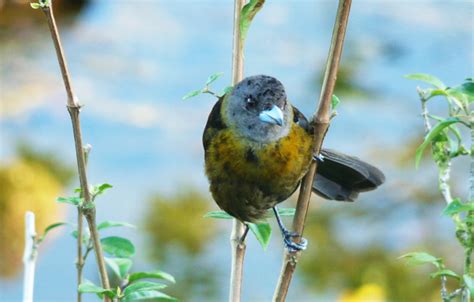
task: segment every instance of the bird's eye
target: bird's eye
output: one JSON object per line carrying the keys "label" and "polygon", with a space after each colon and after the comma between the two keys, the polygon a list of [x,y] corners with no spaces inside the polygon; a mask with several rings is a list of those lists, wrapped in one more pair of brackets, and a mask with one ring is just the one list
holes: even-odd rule
{"label": "bird's eye", "polygon": [[246,98],[246,108],[249,109],[254,108],[256,104],[256,101],[250,96]]}

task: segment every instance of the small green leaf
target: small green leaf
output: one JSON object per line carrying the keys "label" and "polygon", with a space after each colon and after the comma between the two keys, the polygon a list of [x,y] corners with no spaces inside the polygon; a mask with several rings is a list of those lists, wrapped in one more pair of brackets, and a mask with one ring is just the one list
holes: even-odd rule
{"label": "small green leaf", "polygon": [[441,80],[434,76],[427,74],[419,73],[415,73],[417,74],[413,74],[405,75],[405,78],[422,81],[426,83],[430,84],[440,89],[446,89],[446,86]]}
{"label": "small green leaf", "polygon": [[229,86],[225,87],[221,93],[220,92],[219,97],[221,97],[228,93],[229,93],[233,90],[233,86]]}
{"label": "small green leaf", "polygon": [[258,12],[262,7],[265,1],[266,0],[250,0],[242,9],[240,17],[240,36],[241,44],[242,48],[245,42],[248,30],[253,19]]}
{"label": "small green leaf", "polygon": [[248,223],[249,229],[253,232],[256,237],[256,238],[263,248],[265,250],[267,247],[269,243],[272,231],[269,223],[260,223],[256,224],[252,223]]}
{"label": "small green leaf", "polygon": [[210,211],[204,215],[205,218],[209,218],[224,219],[233,219],[233,217],[225,212],[223,211]]}
{"label": "small green leaf", "polygon": [[82,189],[79,187],[74,189],[74,193],[81,193]]}
{"label": "small green leaf", "polygon": [[471,210],[474,210],[474,208],[472,204],[465,204],[460,201],[460,199],[456,198],[451,203],[447,205],[443,211],[443,214],[447,216],[452,216],[459,213]]}
{"label": "small green leaf", "polygon": [[99,230],[102,230],[107,228],[116,227],[126,227],[135,228],[135,226],[126,222],[125,222],[106,221],[102,222],[97,226],[98,231]]}
{"label": "small green leaf", "polygon": [[58,197],[56,200],[57,202],[62,203],[66,203],[71,204],[77,206],[78,206],[82,205],[83,199],[79,197]]}
{"label": "small green leaf", "polygon": [[136,291],[151,290],[156,290],[158,291],[163,289],[167,287],[167,285],[148,281],[138,281],[127,286],[123,292],[125,296],[126,296]]}
{"label": "small green leaf", "polygon": [[177,299],[171,297],[161,292],[153,290],[139,290],[133,292],[126,296],[120,301],[122,302],[126,302],[143,301],[141,300],[150,301],[177,301]]}
{"label": "small green leaf", "polygon": [[44,240],[44,239],[50,231],[58,227],[66,225],[69,225],[69,223],[65,222],[57,222],[59,223],[54,223],[46,227],[44,231],[43,235],[40,236],[38,241],[40,242]]}
{"label": "small green leaf", "polygon": [[332,95],[331,104],[332,110],[335,110],[339,104],[340,102],[340,100],[336,95]]}
{"label": "small green leaf", "polygon": [[30,3],[30,6],[34,9],[39,9],[41,7],[39,3]]}
{"label": "small green leaf", "polygon": [[440,268],[442,263],[442,259],[438,258],[435,257],[427,253],[423,252],[411,252],[413,253],[408,253],[399,257],[398,259],[405,259],[407,260],[407,264],[412,265],[417,265],[430,263],[437,267],[438,269]]}
{"label": "small green leaf", "polygon": [[101,287],[96,285],[90,281],[86,279],[85,279],[83,283],[81,283],[78,287],[78,291],[82,293],[97,293],[101,298],[104,294],[111,298],[115,297],[115,293],[109,289],[105,289]]}
{"label": "small green leaf", "polygon": [[131,260],[127,258],[112,258],[104,257],[105,262],[112,271],[121,279],[125,279],[132,265],[132,260]]}
{"label": "small green leaf", "polygon": [[433,127],[426,136],[423,143],[417,148],[416,153],[416,167],[418,167],[422,157],[423,153],[426,148],[434,139],[440,135],[443,130],[453,124],[462,121],[458,118],[451,117],[451,118],[444,119],[446,120],[440,122]]}
{"label": "small green leaf", "polygon": [[159,279],[168,281],[175,284],[175,280],[173,276],[165,272],[161,271],[153,271],[151,272],[138,272],[130,274],[129,278],[129,282],[131,283],[137,280],[150,278],[151,279]]}
{"label": "small green leaf", "polygon": [[96,185],[92,188],[91,193],[93,196],[97,196],[102,194],[108,189],[112,188],[113,186],[107,183],[102,183],[104,184]]}
{"label": "small green leaf", "polygon": [[222,72],[217,72],[217,73],[210,75],[205,84],[205,86],[208,86],[219,78],[225,73]]}
{"label": "small green leaf", "polygon": [[113,236],[109,237],[101,238],[101,244],[105,252],[113,256],[121,258],[129,258],[135,254],[135,248],[131,241],[125,238]]}
{"label": "small green leaf", "polygon": [[471,275],[465,274],[464,273],[463,278],[464,282],[466,286],[469,290],[472,299],[473,296],[474,298],[474,279]]}
{"label": "small green leaf", "polygon": [[185,100],[196,96],[202,93],[202,90],[195,90],[190,92],[181,98],[183,99],[184,100]]}
{"label": "small green leaf", "polygon": [[460,276],[456,273],[448,269],[443,269],[431,274],[430,273],[430,277],[434,279],[435,278],[442,276],[450,277],[455,278],[459,280],[460,280]]}
{"label": "small green leaf", "polygon": [[[294,216],[296,211],[296,209],[294,208],[278,208],[278,212],[280,216]],[[266,218],[270,218],[274,216],[274,214],[273,209],[269,209],[266,214],[265,216]]]}

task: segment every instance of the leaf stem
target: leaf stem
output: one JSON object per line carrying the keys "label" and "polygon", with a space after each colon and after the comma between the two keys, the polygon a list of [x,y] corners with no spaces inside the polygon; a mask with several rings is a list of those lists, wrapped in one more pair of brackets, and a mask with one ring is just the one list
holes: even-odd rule
{"label": "leaf stem", "polygon": [[[57,57],[66,91],[67,95],[67,108],[70,115],[73,128],[73,131],[80,184],[86,207],[83,211],[89,226],[91,237],[93,240],[102,286],[104,288],[109,289],[110,287],[103,256],[102,248],[100,244],[99,237],[95,221],[95,209],[92,204],[91,193],[90,195],[86,170],[86,162],[85,158],[79,117],[80,107],[73,89],[63,49],[61,43],[51,3],[42,9],[46,16],[54,45],[56,50]],[[104,301],[110,301],[109,297],[104,297]]]}
{"label": "leaf stem", "polygon": [[[351,0],[340,0],[337,11],[326,67],[317,113],[312,122],[314,126],[313,151],[314,154],[319,154],[323,140],[328,128],[330,120],[330,112],[331,102],[338,71],[351,5]],[[302,236],[308,210],[312,189],[312,185],[317,166],[317,161],[313,161],[308,172],[303,179],[300,188],[293,224],[293,230]],[[273,301],[285,301],[293,274],[300,254],[298,252],[292,253],[285,250],[283,263],[279,279],[273,297]]]}

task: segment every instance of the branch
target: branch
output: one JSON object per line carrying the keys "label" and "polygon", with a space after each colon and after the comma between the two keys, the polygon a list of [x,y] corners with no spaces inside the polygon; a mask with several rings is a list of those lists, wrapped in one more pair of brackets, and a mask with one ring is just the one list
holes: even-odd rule
{"label": "branch", "polygon": [[[94,250],[96,255],[102,286],[104,288],[109,289],[110,287],[101,245],[96,227],[95,219],[96,215],[95,210],[89,189],[86,168],[86,161],[85,157],[81,131],[79,115],[80,111],[80,106],[78,102],[72,86],[70,77],[60,39],[51,4],[45,5],[42,9],[46,16],[54,45],[56,50],[57,57],[65,87],[67,94],[67,108],[70,115],[73,128],[77,162],[81,190],[84,200],[84,206],[83,213],[87,220],[94,245]],[[109,302],[109,298],[105,297],[104,300]]]}
{"label": "branch", "polygon": [[[77,274],[77,288],[82,283],[83,279],[83,268],[85,264],[85,256],[83,256],[82,241],[83,243],[83,211],[82,207],[77,207],[77,260],[76,264]],[[90,154],[91,146],[87,143],[83,148],[84,155],[86,164],[86,168],[87,167],[89,152]],[[82,293],[78,291],[77,294],[77,302],[82,302]],[[82,192],[81,195],[82,198]]]}
{"label": "branch", "polygon": [[[340,0],[337,11],[336,19],[333,31],[332,39],[327,61],[325,74],[317,113],[312,122],[314,126],[313,151],[314,154],[319,154],[323,140],[329,125],[330,119],[330,106],[336,79],[343,46],[346,29],[350,12],[351,0]],[[299,234],[302,235],[307,214],[311,195],[314,176],[317,168],[317,161],[313,161],[309,170],[302,181],[296,207],[296,211],[293,222],[293,230]],[[275,301],[285,301],[289,287],[300,253],[296,252],[291,253],[285,250],[282,268],[273,299]]]}
{"label": "branch", "polygon": [[[243,275],[244,255],[245,255],[246,245],[241,239],[244,233],[245,225],[235,218],[233,221],[233,226],[230,238],[231,248],[232,253],[230,282],[229,299],[230,302],[237,302],[241,300],[241,291]],[[240,17],[242,9],[245,4],[246,0],[235,0],[234,5],[233,45],[232,60],[232,84],[235,86],[243,77],[243,49],[241,45],[242,42],[240,28]]]}
{"label": "branch", "polygon": [[35,216],[33,212],[27,211],[25,214],[25,245],[23,258],[24,268],[23,298],[23,302],[32,302],[33,300],[34,280],[36,260],[37,258],[37,249],[35,225]]}

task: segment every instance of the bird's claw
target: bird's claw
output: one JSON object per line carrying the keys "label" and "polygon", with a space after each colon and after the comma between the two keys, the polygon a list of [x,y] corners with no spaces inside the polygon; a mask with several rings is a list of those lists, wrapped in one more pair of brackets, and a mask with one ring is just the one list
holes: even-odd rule
{"label": "bird's claw", "polygon": [[285,232],[284,237],[284,242],[286,247],[290,253],[305,250],[307,247],[308,242],[305,238],[301,237],[299,243],[293,241],[292,238],[296,238],[301,236],[297,233]]}
{"label": "bird's claw", "polygon": [[312,156],[314,157],[314,159],[321,161],[319,162],[323,162],[325,158],[321,153],[317,155]]}

